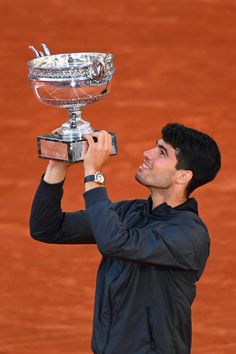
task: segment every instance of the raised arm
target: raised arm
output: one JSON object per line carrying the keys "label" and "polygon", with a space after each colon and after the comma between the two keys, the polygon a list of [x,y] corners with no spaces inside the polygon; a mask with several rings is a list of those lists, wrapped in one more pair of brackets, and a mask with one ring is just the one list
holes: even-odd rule
{"label": "raised arm", "polygon": [[61,201],[63,194],[63,185],[68,167],[67,165],[61,162],[50,161],[45,175],[41,181],[35,195],[32,206],[30,218],[30,232],[32,237],[37,240],[48,243],[71,244],[92,244],[96,243],[93,237],[91,230],[87,221],[87,216],[85,211],[63,213],[61,209]]}
{"label": "raised arm", "polygon": [[207,232],[201,224],[191,219],[191,216],[183,222],[181,218],[176,219],[160,229],[159,223],[155,221],[147,226],[140,228],[129,228],[122,222],[107,195],[106,189],[93,189],[88,191],[84,195],[86,206],[87,216],[98,247],[101,253],[114,258],[122,258],[127,260],[143,262],[155,264],[160,266],[175,267],[195,271],[200,274],[205,265],[209,252],[209,241]]}

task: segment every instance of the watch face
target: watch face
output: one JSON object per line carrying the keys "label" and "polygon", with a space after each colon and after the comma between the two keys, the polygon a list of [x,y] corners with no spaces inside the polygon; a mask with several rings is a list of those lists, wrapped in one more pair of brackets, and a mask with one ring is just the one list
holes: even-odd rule
{"label": "watch face", "polygon": [[96,173],[95,180],[95,181],[99,183],[103,183],[104,181],[104,176],[100,173]]}

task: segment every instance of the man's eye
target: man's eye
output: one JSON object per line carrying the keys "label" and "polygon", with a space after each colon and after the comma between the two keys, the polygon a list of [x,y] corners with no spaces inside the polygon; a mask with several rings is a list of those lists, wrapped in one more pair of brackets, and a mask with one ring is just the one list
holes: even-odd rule
{"label": "man's eye", "polygon": [[163,150],[160,151],[160,155],[166,156],[165,155],[165,154]]}

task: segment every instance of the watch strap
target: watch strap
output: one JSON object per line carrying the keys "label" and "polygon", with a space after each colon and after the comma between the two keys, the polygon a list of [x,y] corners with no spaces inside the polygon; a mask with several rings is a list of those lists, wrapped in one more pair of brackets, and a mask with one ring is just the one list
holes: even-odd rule
{"label": "watch strap", "polygon": [[91,182],[95,181],[95,175],[89,175],[84,178],[84,183],[89,182]]}
{"label": "watch strap", "polygon": [[103,183],[104,185],[104,180],[105,180],[103,175],[102,173],[98,171],[99,172],[95,172],[95,174],[86,176],[84,179],[84,183],[89,182],[94,182],[102,185]]}

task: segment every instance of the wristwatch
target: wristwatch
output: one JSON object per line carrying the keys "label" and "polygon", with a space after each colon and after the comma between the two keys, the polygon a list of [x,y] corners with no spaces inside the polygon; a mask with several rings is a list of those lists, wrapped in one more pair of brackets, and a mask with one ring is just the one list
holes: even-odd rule
{"label": "wristwatch", "polygon": [[95,174],[86,176],[84,179],[84,183],[89,182],[94,182],[100,184],[104,184],[105,179],[102,173],[98,171],[99,172],[95,172]]}

